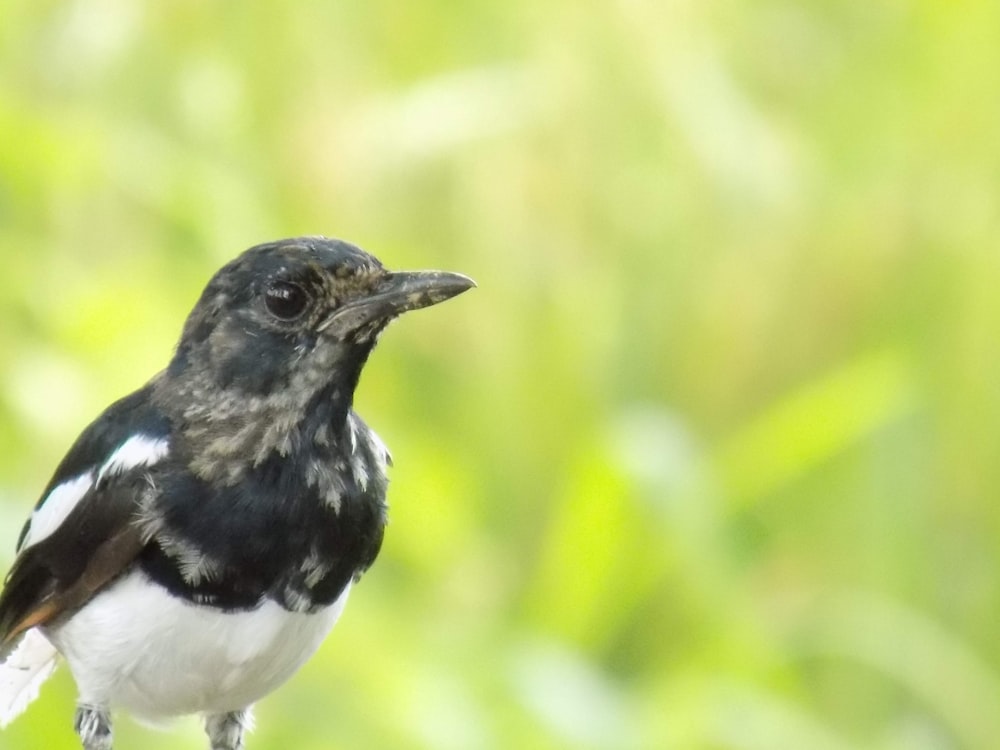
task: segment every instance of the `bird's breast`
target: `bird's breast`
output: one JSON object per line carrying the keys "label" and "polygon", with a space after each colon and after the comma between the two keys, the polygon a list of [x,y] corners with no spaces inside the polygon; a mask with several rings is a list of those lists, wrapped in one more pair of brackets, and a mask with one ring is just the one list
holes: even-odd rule
{"label": "bird's breast", "polygon": [[333,603],[312,613],[292,612],[269,600],[250,611],[233,612],[197,605],[173,595],[136,568],[97,596],[64,623],[45,633],[67,660],[79,688],[82,703],[117,705],[144,719],[155,720],[188,713],[232,711],[250,705],[282,684],[313,654],[343,611],[350,584]]}
{"label": "bird's breast", "polygon": [[379,551],[386,519],[386,453],[361,423],[353,427],[349,433],[331,445],[308,445],[288,457],[275,453],[244,471],[236,483],[222,483],[204,479],[182,462],[155,475],[157,491],[154,501],[143,511],[143,530],[149,541],[138,563],[150,578],[179,598],[228,610],[251,609],[267,598],[290,610],[307,612],[333,604],[350,581],[370,566]]}

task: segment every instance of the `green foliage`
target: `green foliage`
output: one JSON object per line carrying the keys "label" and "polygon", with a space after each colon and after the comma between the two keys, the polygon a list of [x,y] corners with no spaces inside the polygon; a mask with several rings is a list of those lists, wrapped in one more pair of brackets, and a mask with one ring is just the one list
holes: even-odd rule
{"label": "green foliage", "polygon": [[[473,275],[480,289],[393,327],[365,372],[357,407],[393,449],[392,520],[381,560],[357,588],[335,633],[300,676],[260,705],[251,748],[669,748],[703,750],[993,748],[1000,733],[998,537],[1000,470],[1000,312],[996,178],[1000,170],[1000,5],[989,2],[591,2],[243,3],[5,2],[0,29],[0,527],[7,551],[50,471],[87,420],[164,365],[184,317],[210,273],[247,245],[304,232],[344,236],[396,267],[441,267]],[[72,682],[64,670],[26,715],[0,735],[0,748],[72,748]],[[120,748],[202,747],[199,727],[190,719],[166,735],[120,721]]]}

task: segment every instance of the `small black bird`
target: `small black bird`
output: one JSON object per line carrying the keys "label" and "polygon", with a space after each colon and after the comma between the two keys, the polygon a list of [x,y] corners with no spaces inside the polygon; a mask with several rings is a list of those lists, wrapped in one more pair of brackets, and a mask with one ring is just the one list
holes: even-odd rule
{"label": "small black bird", "polygon": [[388,272],[377,259],[343,240],[305,237],[254,246],[214,275],[188,318],[170,365],[141,389],[113,404],[83,432],[61,463],[20,535],[17,555],[0,598],[0,722],[5,724],[26,708],[62,654],[80,691],[74,726],[86,750],[110,750],[112,743],[110,709],[118,707],[150,721],[190,713],[203,714],[212,750],[240,750],[251,721],[251,705],[289,679],[315,651],[342,611],[350,588],[378,555],[385,525],[388,451],[351,407],[359,375],[382,330],[399,314],[441,302],[475,285],[468,277],[443,271]]}

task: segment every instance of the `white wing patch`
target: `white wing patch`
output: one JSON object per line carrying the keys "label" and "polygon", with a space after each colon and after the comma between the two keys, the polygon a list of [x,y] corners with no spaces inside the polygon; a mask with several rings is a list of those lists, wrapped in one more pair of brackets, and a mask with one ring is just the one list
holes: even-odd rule
{"label": "white wing patch", "polygon": [[73,478],[65,481],[54,488],[32,515],[29,528],[21,548],[25,549],[40,542],[55,532],[96,483],[108,478],[122,474],[131,469],[151,465],[163,459],[168,453],[169,443],[166,439],[154,438],[140,433],[129,438],[106,460],[97,473],[96,478],[93,469]]}
{"label": "white wing patch", "polygon": [[32,514],[28,531],[21,549],[25,549],[51,535],[61,524],[94,484],[94,476],[91,470],[81,475],[57,485],[49,494],[38,508]]}
{"label": "white wing patch", "polygon": [[131,437],[122,444],[101,467],[98,476],[99,482],[106,477],[121,474],[133,468],[155,464],[166,456],[169,450],[169,442],[165,439],[138,434]]}

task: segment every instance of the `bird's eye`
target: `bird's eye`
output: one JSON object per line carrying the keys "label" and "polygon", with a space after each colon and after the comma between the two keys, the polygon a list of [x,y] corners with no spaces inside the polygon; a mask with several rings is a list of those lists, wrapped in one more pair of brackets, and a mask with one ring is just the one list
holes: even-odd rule
{"label": "bird's eye", "polygon": [[268,286],[265,291],[265,304],[269,312],[275,317],[283,321],[291,321],[301,316],[305,311],[309,302],[309,295],[302,287],[294,283],[285,281],[275,281]]}

